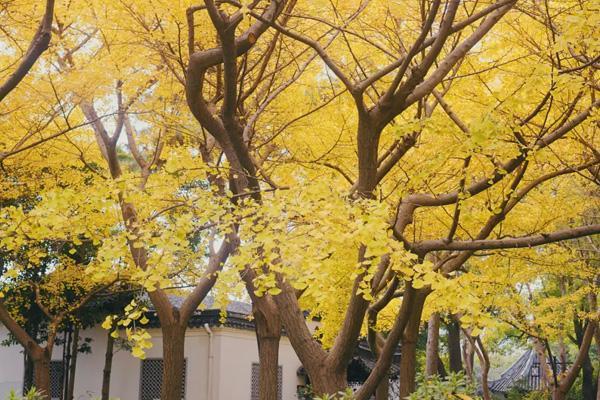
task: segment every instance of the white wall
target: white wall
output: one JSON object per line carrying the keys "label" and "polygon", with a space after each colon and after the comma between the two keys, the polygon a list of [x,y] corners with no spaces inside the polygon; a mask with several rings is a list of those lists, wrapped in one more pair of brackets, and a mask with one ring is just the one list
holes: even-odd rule
{"label": "white wall", "polygon": [[[218,376],[214,376],[215,388],[213,392],[213,399],[218,400],[249,400],[251,392],[251,369],[252,363],[259,363],[255,336],[253,332],[238,330],[230,328],[219,328],[215,330],[215,362]],[[295,400],[297,386],[300,382],[297,376],[297,371],[301,364],[293,350],[287,337],[282,337],[280,344],[279,364],[282,368],[283,381],[282,396],[284,400]]]}
{"label": "white wall", "polygon": [[[4,400],[12,388],[19,393],[22,389],[23,372],[24,370],[22,348],[19,346],[12,346],[8,347],[0,346],[0,399]],[[7,332],[3,325],[0,324],[0,341],[5,340],[8,336]]]}
{"label": "white wall", "polygon": [[[208,381],[208,335],[204,329],[189,329],[186,336],[185,353],[188,365],[186,387],[186,400],[249,400],[251,392],[251,364],[259,361],[254,332],[224,327],[213,327],[212,399],[207,397]],[[100,328],[82,331],[81,337],[92,337],[92,354],[79,354],[75,390],[75,400],[86,400],[100,397],[106,340],[106,331]],[[111,396],[123,400],[138,400],[139,396],[141,361],[131,356],[129,352],[121,350],[114,354],[111,379]],[[24,372],[21,346],[0,347],[0,400],[4,400],[12,387],[20,394]],[[299,383],[296,372],[301,365],[292,348],[288,339],[283,337],[280,346],[280,364],[283,370],[283,400],[296,400],[296,387]],[[161,331],[153,328],[150,332],[152,336],[153,347],[147,351],[147,358],[162,358]],[[52,359],[59,360],[62,355],[62,347],[56,346]],[[0,325],[0,341],[6,337],[6,330]]]}

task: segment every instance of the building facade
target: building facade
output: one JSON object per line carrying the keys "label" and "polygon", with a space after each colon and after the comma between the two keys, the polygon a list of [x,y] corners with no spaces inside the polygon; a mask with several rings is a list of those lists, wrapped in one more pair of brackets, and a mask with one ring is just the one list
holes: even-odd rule
{"label": "building facade", "polygon": [[[222,321],[218,310],[198,311],[191,320],[185,339],[185,349],[186,367],[184,400],[257,400],[259,359],[253,323],[248,317],[251,309],[248,304],[233,302],[228,308],[227,317]],[[162,349],[161,332],[154,319],[154,326],[150,325],[149,332],[152,336],[153,347],[146,352],[147,358],[143,360],[133,357],[128,350],[116,347],[113,358],[110,390],[111,398],[123,400],[152,400],[159,399],[162,365]],[[107,332],[98,326],[81,332],[80,338],[91,338],[91,352],[78,354],[74,399],[79,400],[100,399],[107,338]],[[22,347],[18,345],[0,347],[0,399],[5,399],[11,389],[20,395],[24,386],[24,359]],[[280,343],[279,362],[279,390],[281,400],[297,400],[297,387],[304,384],[304,378],[299,373],[301,365],[287,337],[283,336]],[[61,371],[63,348],[57,345],[53,351],[52,378],[52,398],[57,399],[62,387]],[[8,332],[0,324],[0,341],[7,339]]]}

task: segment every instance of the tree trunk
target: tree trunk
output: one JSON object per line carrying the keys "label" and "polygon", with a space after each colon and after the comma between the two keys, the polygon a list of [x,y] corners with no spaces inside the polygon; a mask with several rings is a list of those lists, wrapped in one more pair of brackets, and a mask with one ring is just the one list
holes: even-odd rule
{"label": "tree trunk", "polygon": [[600,371],[598,374],[598,378],[596,384],[597,391],[596,392],[596,400],[600,400]]}
{"label": "tree trunk", "polygon": [[458,321],[452,320],[447,324],[448,335],[447,338],[447,342],[449,358],[449,368],[451,372],[457,373],[463,371],[463,368],[461,355],[460,332],[460,325]]}
{"label": "tree trunk", "polygon": [[596,383],[593,376],[593,367],[590,358],[588,354],[586,354],[583,361],[582,366],[582,393],[583,397],[582,400],[596,400]]}
{"label": "tree trunk", "polygon": [[73,400],[74,396],[75,377],[76,371],[76,367],[78,354],[79,332],[79,327],[75,325],[72,335],[72,340],[71,353],[69,375],[67,393],[66,400]]}
{"label": "tree trunk", "polygon": [[27,390],[33,385],[34,375],[34,366],[31,358],[27,352],[24,352],[24,389]]}
{"label": "tree trunk", "polygon": [[465,372],[470,381],[474,382],[473,370],[474,356],[474,350],[469,340],[465,340],[462,349],[463,353],[464,365]]}
{"label": "tree trunk", "polygon": [[347,380],[346,371],[334,373],[330,367],[325,367],[321,369],[322,373],[318,375],[314,373],[310,375],[312,388],[315,395],[319,396],[330,395],[343,391],[347,388]]}
{"label": "tree trunk", "polygon": [[561,388],[556,388],[553,392],[552,399],[555,400],[566,400],[567,393],[559,389]]}
{"label": "tree trunk", "polygon": [[430,318],[428,324],[427,333],[426,356],[426,376],[432,376],[438,374],[439,370],[438,362],[439,356],[439,334],[440,318],[439,313],[433,313]]}
{"label": "tree trunk", "polygon": [[101,394],[101,400],[109,400],[110,394],[110,383],[112,367],[113,353],[114,343],[114,339],[111,335],[111,331],[109,331],[107,335],[107,342],[105,356],[105,362],[103,372],[103,376]]}
{"label": "tree trunk", "polygon": [[447,372],[445,368],[444,364],[442,360],[439,356],[439,353],[438,356],[438,375],[443,378],[446,378],[447,376]]}
{"label": "tree trunk", "polygon": [[[262,298],[254,303],[254,307],[255,325],[259,357],[259,400],[278,400],[279,385],[278,384],[278,373],[279,369],[278,360],[279,345],[281,334],[281,324],[275,304],[270,304],[266,298]],[[268,307],[268,312],[264,312],[264,307]]]}
{"label": "tree trunk", "polygon": [[389,376],[385,376],[381,381],[377,387],[376,391],[375,400],[389,400]]}
{"label": "tree trunk", "polygon": [[[600,354],[600,329],[596,329],[595,335],[596,347],[596,351],[599,356]],[[596,400],[600,400],[600,371],[599,371],[597,376],[596,387]],[[595,307],[594,301],[594,309]]]}
{"label": "tree trunk", "polygon": [[185,326],[181,326],[177,324],[162,326],[163,340],[163,368],[161,394],[161,400],[181,400],[184,392],[183,384],[184,382],[184,350]]}
{"label": "tree trunk", "polygon": [[559,382],[553,389],[553,400],[562,400],[566,399],[567,394],[571,388],[581,368],[582,368],[585,357],[588,356],[589,349],[595,332],[597,327],[595,321],[588,321],[588,325],[585,330],[577,356],[569,369]]}
{"label": "tree trunk", "polygon": [[46,400],[50,399],[50,354],[46,351],[42,351],[42,354],[33,358],[34,376],[34,386],[38,392],[42,393],[41,399]]}
{"label": "tree trunk", "polygon": [[[593,377],[593,367],[590,360],[589,353],[585,353],[582,362],[582,390],[583,400],[596,400],[596,389],[595,385],[596,383]],[[574,319],[575,337],[577,346],[581,348],[584,334],[583,326],[578,319]],[[563,360],[562,353],[561,351],[561,362],[563,362],[563,366],[566,365]]]}
{"label": "tree trunk", "polygon": [[492,400],[492,395],[489,388],[488,382],[488,378],[490,367],[490,362],[488,354],[484,347],[480,337],[475,338],[474,348],[475,346],[476,350],[478,345],[478,353],[479,359],[481,366],[481,386],[484,400]]}
{"label": "tree trunk", "polygon": [[416,338],[412,338],[413,335],[405,335],[402,341],[401,348],[400,372],[399,376],[400,398],[402,399],[411,394],[415,389],[416,363]]}
{"label": "tree trunk", "polygon": [[65,400],[67,395],[67,391],[69,384],[68,382],[69,378],[69,374],[68,374],[70,362],[71,336],[70,326],[63,331],[62,361],[62,383],[60,399]]}
{"label": "tree trunk", "polygon": [[416,358],[417,342],[419,331],[421,317],[426,296],[422,294],[416,296],[412,311],[401,342],[401,353],[399,379],[399,389],[400,399],[404,399],[414,391],[416,386],[416,367],[417,363]]}

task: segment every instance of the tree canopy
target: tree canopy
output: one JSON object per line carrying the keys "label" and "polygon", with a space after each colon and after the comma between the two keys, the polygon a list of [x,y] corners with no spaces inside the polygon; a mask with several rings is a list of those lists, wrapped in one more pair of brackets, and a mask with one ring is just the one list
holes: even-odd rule
{"label": "tree canopy", "polygon": [[[37,291],[38,306],[61,309],[66,285],[85,302],[118,281],[145,290],[159,317],[165,343],[165,372],[162,399],[175,399],[180,392],[185,328],[190,317],[211,290],[219,304],[248,295],[257,324],[280,334],[284,326],[317,394],[334,393],[346,387],[346,367],[360,337],[366,337],[378,363],[355,398],[366,399],[380,389],[398,343],[402,346],[400,388],[402,397],[415,391],[416,342],[422,323],[439,314],[458,320],[484,361],[484,344],[514,328],[540,343],[557,342],[580,323],[579,354],[587,353],[597,325],[600,146],[598,131],[599,18],[597,2],[585,0],[542,1],[532,0],[290,1],[165,1],[49,1],[6,1],[1,3],[0,106],[0,249],[2,260],[0,320],[13,331],[24,321],[12,294],[23,279]],[[144,316],[134,301],[122,317],[110,316],[104,325],[110,330]],[[140,327],[127,332],[136,356],[143,357],[148,334]],[[567,393],[581,365],[576,364],[560,383],[554,380],[555,399]],[[268,400],[274,374],[266,362],[261,374],[261,397]],[[304,313],[321,321],[316,333],[307,328]],[[179,310],[168,299],[173,292],[186,297]]]}

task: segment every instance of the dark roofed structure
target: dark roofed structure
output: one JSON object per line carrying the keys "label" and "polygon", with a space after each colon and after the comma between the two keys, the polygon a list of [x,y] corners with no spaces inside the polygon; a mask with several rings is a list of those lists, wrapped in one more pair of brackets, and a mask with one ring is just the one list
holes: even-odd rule
{"label": "dark roofed structure", "polygon": [[[214,298],[209,296],[202,303],[200,308],[196,310],[190,320],[188,327],[193,328],[202,328],[207,324],[211,326],[224,326],[238,329],[255,330],[254,322],[252,318],[252,304],[236,301],[229,301],[226,307],[225,317],[219,308],[214,308]],[[353,357],[348,366],[347,376],[350,387],[357,389],[366,380],[376,363],[376,359],[370,350],[366,340],[361,340],[355,350]],[[393,356],[392,364],[389,371],[390,387],[390,398],[396,398],[398,393],[398,384],[400,353],[400,347],[398,346]],[[148,316],[150,321],[147,327],[159,328],[160,324],[157,315],[150,302],[146,300],[149,310]],[[169,299],[174,307],[180,308],[184,301],[184,297],[171,295]],[[297,372],[298,376],[308,381],[308,377],[304,368],[300,367]],[[281,333],[285,336],[285,330]]]}
{"label": "dark roofed structure", "polygon": [[[540,390],[543,387],[545,379],[543,375],[545,370],[541,366],[538,353],[532,349],[529,349],[510,367],[502,373],[499,379],[489,382],[489,388],[492,392],[499,393],[506,393],[512,389],[517,388],[526,391]],[[555,358],[554,363],[557,373],[563,372],[568,366],[561,363]]]}
{"label": "dark roofed structure", "polygon": [[[514,387],[518,387],[522,389],[527,389],[531,390],[536,389],[539,384],[539,373],[540,371],[537,353],[530,349],[525,352],[515,363],[502,373],[499,379],[489,382],[489,387],[492,392],[505,393]],[[537,366],[537,371],[535,370],[535,366]]]}
{"label": "dark roofed structure", "polygon": [[[188,327],[193,328],[200,328],[207,324],[212,327],[215,326],[222,326],[248,330],[254,330],[254,323],[251,318],[252,312],[252,305],[250,304],[238,301],[229,301],[225,309],[226,313],[223,315],[220,308],[214,308],[214,297],[208,296],[201,304],[200,308],[196,310],[190,319]],[[156,328],[161,327],[155,311],[152,307],[152,304],[148,301],[150,311],[148,316],[150,320],[148,327]],[[174,307],[180,308],[184,301],[182,296],[169,295],[169,299]]]}

